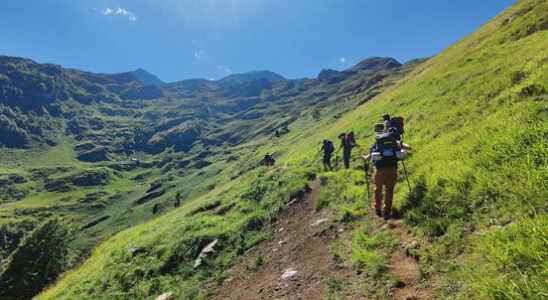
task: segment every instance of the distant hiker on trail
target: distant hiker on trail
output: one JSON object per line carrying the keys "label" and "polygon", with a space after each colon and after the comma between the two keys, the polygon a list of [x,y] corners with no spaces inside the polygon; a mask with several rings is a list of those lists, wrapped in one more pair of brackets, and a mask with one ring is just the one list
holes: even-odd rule
{"label": "distant hiker on trail", "polygon": [[[393,191],[396,183],[398,160],[405,158],[406,151],[402,149],[392,133],[387,131],[384,123],[379,123],[374,126],[376,142],[371,146],[370,153],[362,157],[366,162],[370,160],[374,163],[376,170],[374,178],[375,188],[375,211],[378,216],[382,217],[386,220],[390,218],[392,213],[392,209]],[[384,211],[382,210],[383,190],[383,186],[385,190],[384,193]]]}
{"label": "distant hiker on trail", "polygon": [[275,159],[271,156],[272,155],[267,153],[262,160],[261,159],[260,165],[269,166],[273,166],[275,163]]}
{"label": "distant hiker on trail", "polygon": [[155,204],[153,207],[152,211],[153,215],[155,215],[159,213],[160,212],[160,208],[159,204]]}
{"label": "distant hiker on trail", "polygon": [[181,203],[181,199],[182,197],[180,192],[177,192],[175,198],[174,203],[174,207],[176,208],[180,207]]}
{"label": "distant hiker on trail", "polygon": [[331,157],[333,153],[335,150],[335,148],[333,144],[330,140],[323,140],[323,143],[321,148],[320,151],[323,151],[323,165],[325,170],[332,170],[331,161]]}
{"label": "distant hiker on trail", "polygon": [[339,135],[339,139],[341,140],[341,147],[343,150],[343,159],[345,168],[348,169],[350,166],[350,161],[352,148],[356,147],[357,145],[356,141],[355,140],[353,131],[348,133],[344,133]]}

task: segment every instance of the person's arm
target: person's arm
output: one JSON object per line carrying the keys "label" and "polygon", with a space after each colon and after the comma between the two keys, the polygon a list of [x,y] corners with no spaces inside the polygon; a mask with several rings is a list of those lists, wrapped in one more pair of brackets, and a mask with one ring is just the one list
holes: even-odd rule
{"label": "person's arm", "polygon": [[412,150],[412,147],[405,143],[401,142],[400,141],[400,145],[401,149],[408,150]]}
{"label": "person's arm", "polygon": [[362,158],[366,161],[371,160],[371,153],[372,153],[376,150],[376,146],[374,145],[369,149],[369,153],[366,155],[362,155]]}

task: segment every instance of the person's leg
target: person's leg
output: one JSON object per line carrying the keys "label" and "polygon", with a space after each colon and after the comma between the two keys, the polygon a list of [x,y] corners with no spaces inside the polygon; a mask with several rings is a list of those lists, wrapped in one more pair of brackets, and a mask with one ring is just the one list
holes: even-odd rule
{"label": "person's leg", "polygon": [[386,190],[385,195],[385,214],[389,216],[390,216],[392,211],[392,207],[393,193],[397,178],[397,168],[395,167],[386,167],[384,181],[385,186]]}
{"label": "person's leg", "polygon": [[375,211],[378,216],[381,216],[382,208],[382,195],[384,176],[383,168],[380,168],[376,170],[374,179],[375,187]]}
{"label": "person's leg", "polygon": [[326,162],[327,168],[328,166],[328,170],[332,170],[331,161],[331,154],[327,154],[324,158]]}
{"label": "person's leg", "polygon": [[350,149],[343,149],[343,155],[344,165],[346,169],[348,169],[350,165],[350,158],[351,154]]}

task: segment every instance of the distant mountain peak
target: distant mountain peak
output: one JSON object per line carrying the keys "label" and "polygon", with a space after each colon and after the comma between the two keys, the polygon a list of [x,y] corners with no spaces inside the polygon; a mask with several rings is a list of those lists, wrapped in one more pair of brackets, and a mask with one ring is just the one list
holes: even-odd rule
{"label": "distant mountain peak", "polygon": [[275,81],[282,80],[287,80],[281,75],[270,71],[264,70],[257,71],[253,71],[242,73],[232,74],[225,77],[219,80],[219,82],[224,83],[240,83],[259,80]]}
{"label": "distant mountain peak", "polygon": [[354,71],[367,70],[372,71],[387,70],[400,67],[402,64],[395,59],[390,57],[371,57],[361,61],[350,69],[350,71]]}
{"label": "distant mountain peak", "polygon": [[164,82],[155,75],[141,68],[139,68],[134,71],[130,72],[132,74],[136,77],[136,79],[145,85],[162,85],[166,83]]}

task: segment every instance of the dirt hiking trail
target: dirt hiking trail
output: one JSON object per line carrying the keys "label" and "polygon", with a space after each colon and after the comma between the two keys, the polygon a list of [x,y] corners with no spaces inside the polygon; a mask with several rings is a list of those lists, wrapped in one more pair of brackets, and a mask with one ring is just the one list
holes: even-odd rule
{"label": "dirt hiking trail", "polygon": [[[249,251],[242,260],[229,270],[225,281],[209,299],[236,299],[240,300],[271,299],[328,299],[330,281],[344,282],[344,288],[336,294],[336,299],[367,299],[358,283],[364,279],[353,271],[350,259],[336,263],[333,254],[333,241],[339,240],[349,246],[352,239],[352,225],[335,222],[331,211],[327,209],[316,211],[316,203],[321,189],[320,180],[316,179],[311,184],[311,192],[302,199],[293,199],[276,221],[269,225],[273,238],[258,245]],[[392,290],[392,299],[431,299],[430,294],[420,289],[420,274],[418,264],[414,258],[407,256],[403,245],[413,239],[400,221],[385,222],[378,219],[378,225],[393,228],[396,238],[401,234],[404,239],[392,257],[388,272],[402,281],[403,287]]]}
{"label": "dirt hiking trail", "polygon": [[401,220],[389,220],[384,226],[388,226],[392,231],[393,236],[400,242],[392,254],[388,271],[390,275],[400,280],[401,284],[392,290],[392,299],[402,299],[406,300],[425,299],[433,299],[431,288],[425,286],[421,281],[421,275],[417,257],[413,254],[413,250],[418,248],[419,244],[417,240],[410,232]]}

